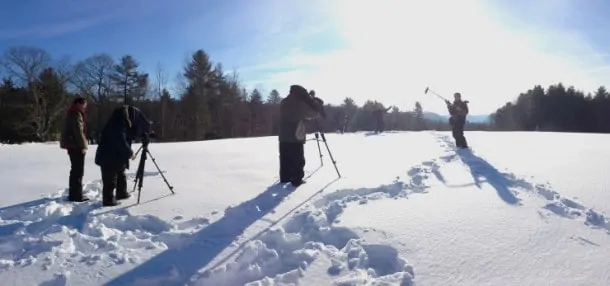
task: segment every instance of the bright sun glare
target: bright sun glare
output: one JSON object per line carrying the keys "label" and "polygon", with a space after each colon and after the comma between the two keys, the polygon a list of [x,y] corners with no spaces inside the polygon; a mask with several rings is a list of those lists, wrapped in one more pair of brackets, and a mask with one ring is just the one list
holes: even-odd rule
{"label": "bright sun glare", "polygon": [[536,34],[506,27],[493,17],[485,1],[475,0],[448,1],[440,0],[417,1],[413,0],[393,0],[377,1],[355,0],[335,0],[328,3],[333,6],[333,17],[348,48],[340,51],[322,55],[295,55],[289,61],[296,65],[302,64],[316,68],[304,70],[297,70],[281,75],[283,82],[299,82],[308,87],[315,87],[319,94],[333,102],[338,102],[348,96],[353,98],[361,105],[365,99],[379,100],[387,105],[396,105],[401,109],[412,108],[415,101],[420,101],[428,111],[445,112],[444,103],[436,98],[423,95],[426,85],[448,98],[458,91],[471,102],[473,113],[490,113],[508,101],[512,101],[518,94],[538,84],[550,84],[562,81],[585,87],[592,87],[596,84],[566,59],[541,51]]}

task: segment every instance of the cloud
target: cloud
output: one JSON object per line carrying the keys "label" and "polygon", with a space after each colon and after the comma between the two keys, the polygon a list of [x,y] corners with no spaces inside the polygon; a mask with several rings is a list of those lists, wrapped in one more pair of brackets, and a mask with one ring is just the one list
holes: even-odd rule
{"label": "cloud", "polygon": [[[101,1],[93,1],[57,0],[51,1],[33,0],[26,2],[24,1],[14,5],[10,9],[15,10],[15,15],[10,15],[2,19],[2,28],[0,28],[0,40],[5,40],[29,38],[49,38],[76,32],[112,21],[120,18],[124,18],[128,15],[132,16],[136,13],[133,9],[145,4],[142,0],[133,0],[128,2],[115,0]],[[17,15],[28,14],[29,18],[15,17],[10,17]],[[136,11],[146,10],[148,8],[142,8]]]}
{"label": "cloud", "polygon": [[594,89],[605,81],[599,77],[599,70],[605,69],[600,52],[591,46],[583,35],[577,32],[563,29],[552,29],[524,24],[517,28],[494,18],[486,2],[474,0],[454,1],[390,1],[376,2],[353,0],[344,2],[338,0],[334,13],[340,35],[345,39],[346,47],[342,49],[315,53],[299,48],[286,56],[245,69],[246,81],[249,85],[263,84],[269,88],[286,89],[289,84],[300,83],[308,88],[313,89],[328,102],[339,103],[348,95],[360,103],[367,99],[378,100],[389,105],[393,104],[402,109],[411,109],[415,101],[420,101],[426,110],[446,113],[444,103],[435,98],[422,94],[427,85],[449,98],[457,90],[471,101],[473,113],[491,113],[506,102],[514,100],[518,94],[538,84],[549,85],[560,81],[588,91]]}
{"label": "cloud", "polygon": [[0,40],[5,40],[27,38],[33,37],[38,38],[47,38],[59,36],[65,34],[76,32],[104,23],[112,19],[114,15],[106,15],[97,17],[80,19],[63,22],[44,25],[38,25],[33,27],[12,29],[0,29]]}

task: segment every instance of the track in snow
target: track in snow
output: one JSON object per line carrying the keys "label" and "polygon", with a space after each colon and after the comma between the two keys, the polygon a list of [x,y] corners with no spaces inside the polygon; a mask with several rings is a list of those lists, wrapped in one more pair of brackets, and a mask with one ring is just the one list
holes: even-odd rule
{"label": "track in snow", "polygon": [[480,187],[483,180],[492,186],[506,203],[518,205],[522,203],[519,197],[519,192],[526,192],[530,194],[534,194],[545,200],[546,202],[539,213],[543,216],[547,216],[551,213],[565,218],[581,220],[586,225],[592,228],[603,230],[610,234],[610,221],[602,214],[579,203],[574,199],[567,198],[563,196],[548,183],[533,183],[531,178],[527,179],[521,178],[513,173],[503,172],[499,171],[484,159],[477,156],[471,149],[457,150],[450,136],[436,135],[438,143],[446,150],[447,154],[436,160],[428,162],[436,176],[442,180],[442,174],[438,171],[441,165],[460,160],[459,161],[471,171],[475,186]]}

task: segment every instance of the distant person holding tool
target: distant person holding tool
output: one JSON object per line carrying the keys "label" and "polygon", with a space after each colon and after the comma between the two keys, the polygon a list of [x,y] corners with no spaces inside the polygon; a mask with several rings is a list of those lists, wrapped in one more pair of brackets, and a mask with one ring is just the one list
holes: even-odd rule
{"label": "distant person holding tool", "polygon": [[463,149],[468,148],[468,144],[464,135],[464,126],[466,122],[466,116],[469,114],[468,101],[462,101],[460,93],[456,92],[454,95],[454,101],[452,104],[450,101],[446,100],[447,107],[450,115],[449,123],[452,128],[452,134],[455,141],[456,147]]}

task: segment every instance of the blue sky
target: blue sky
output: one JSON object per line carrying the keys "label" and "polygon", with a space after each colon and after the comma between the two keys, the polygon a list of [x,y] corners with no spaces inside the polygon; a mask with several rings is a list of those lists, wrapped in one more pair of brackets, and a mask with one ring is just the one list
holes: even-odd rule
{"label": "blue sky", "polygon": [[31,0],[25,1],[9,0],[0,12],[0,50],[15,45],[31,45],[45,49],[57,58],[68,54],[73,62],[104,51],[116,58],[129,53],[141,63],[142,69],[153,74],[158,63],[167,71],[170,85],[192,52],[200,48],[209,53],[213,61],[222,63],[226,71],[237,70],[243,83],[250,89],[256,87],[267,93],[274,88],[285,94],[289,85],[297,83],[314,90],[328,102],[338,103],[348,95],[361,104],[366,99],[374,99],[401,109],[412,108],[415,101],[421,101],[425,110],[446,113],[442,102],[422,93],[426,86],[448,97],[457,90],[470,100],[472,113],[489,113],[535,84],[545,85],[562,81],[588,91],[608,82],[604,74],[608,69],[608,49],[610,21],[606,12],[610,10],[610,2],[601,0],[576,1],[572,0],[465,0],[461,1],[439,0],[422,1],[402,0],[369,1],[361,0],[225,0],[221,1],[201,0],[162,1],[158,0],[103,1],[82,0]]}

